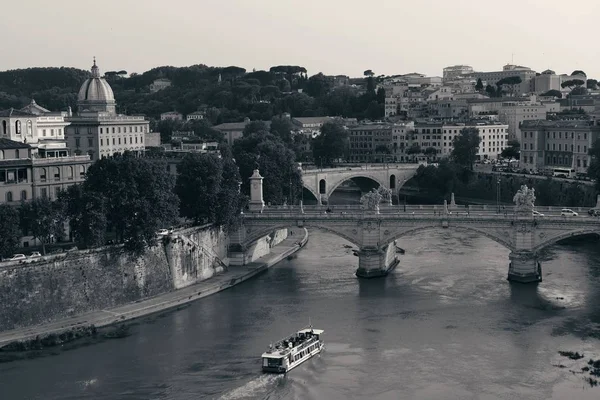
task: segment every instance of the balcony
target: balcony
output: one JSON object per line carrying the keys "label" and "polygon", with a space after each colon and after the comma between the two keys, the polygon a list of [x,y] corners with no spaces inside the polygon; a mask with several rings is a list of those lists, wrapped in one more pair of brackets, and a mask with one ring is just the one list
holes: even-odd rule
{"label": "balcony", "polygon": [[78,156],[68,156],[64,157],[44,158],[36,158],[32,160],[34,166],[46,165],[57,164],[72,164],[79,163],[90,162],[90,158],[89,155],[82,155]]}

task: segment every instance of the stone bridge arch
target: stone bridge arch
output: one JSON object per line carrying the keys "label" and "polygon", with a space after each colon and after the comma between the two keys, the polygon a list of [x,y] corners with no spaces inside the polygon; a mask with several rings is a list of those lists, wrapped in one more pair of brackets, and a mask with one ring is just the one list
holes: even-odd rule
{"label": "stone bridge arch", "polygon": [[361,247],[360,233],[347,224],[327,223],[327,221],[323,222],[303,221],[303,224],[298,224],[298,221],[287,221],[281,222],[262,224],[243,225],[240,229],[244,230],[240,243],[243,247],[247,247],[259,239],[279,229],[292,228],[315,228],[324,230],[348,241],[359,248]]}
{"label": "stone bridge arch", "polygon": [[[502,231],[488,230],[482,229],[475,226],[465,225],[458,226],[454,225],[449,228],[453,231],[472,232],[489,239],[501,245],[511,251],[517,251],[510,237],[507,237]],[[404,227],[397,231],[390,233],[388,243],[381,243],[382,246],[386,245],[398,239],[417,232],[429,230],[441,230],[446,229],[441,226],[439,222],[435,223],[433,220],[432,223],[409,227]]]}
{"label": "stone bridge arch", "polygon": [[356,178],[364,178],[369,179],[386,188],[389,188],[389,184],[385,182],[385,179],[378,177],[373,174],[364,173],[356,172],[358,173],[346,175],[342,177],[336,179],[330,180],[328,183],[326,180],[326,197],[330,198],[333,193],[340,185],[346,181]]}
{"label": "stone bridge arch", "polygon": [[536,245],[532,249],[532,253],[537,253],[545,248],[554,244],[561,240],[572,238],[584,235],[593,234],[600,235],[600,227],[596,228],[590,227],[589,228],[577,229],[565,231],[561,231],[554,234],[544,234],[543,232],[537,235],[539,238]]}

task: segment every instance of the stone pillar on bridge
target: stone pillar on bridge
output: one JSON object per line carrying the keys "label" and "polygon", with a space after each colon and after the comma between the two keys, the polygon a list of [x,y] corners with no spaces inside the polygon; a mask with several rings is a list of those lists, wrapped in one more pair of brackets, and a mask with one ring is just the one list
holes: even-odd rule
{"label": "stone pillar on bridge", "polygon": [[526,283],[540,282],[542,279],[541,264],[539,261],[538,254],[532,250],[535,245],[535,237],[537,230],[537,223],[533,217],[533,213],[535,198],[534,190],[523,185],[514,197],[515,205],[515,210],[512,223],[513,227],[514,248],[509,255],[510,263],[509,262],[508,280],[517,282]]}
{"label": "stone pillar on bridge", "polygon": [[600,194],[598,195],[597,196],[597,202],[595,208],[596,209],[600,209]]}
{"label": "stone pillar on bridge", "polygon": [[255,169],[252,176],[250,178],[250,192],[249,210],[252,212],[262,212],[264,208],[263,193],[263,178],[260,174],[258,169]]}
{"label": "stone pillar on bridge", "polygon": [[523,283],[527,283],[542,282],[542,277],[541,264],[536,253],[525,250],[521,250],[517,251],[512,251],[509,255],[510,263],[509,265],[508,280],[511,281]]}
{"label": "stone pillar on bridge", "polygon": [[360,278],[372,278],[385,276],[396,267],[399,262],[398,258],[396,256],[396,245],[395,241],[388,244],[383,250],[376,247],[365,247],[360,249],[358,253],[359,262],[359,266],[356,272],[356,276]]}
{"label": "stone pillar on bridge", "polygon": [[451,193],[450,207],[453,208],[457,207],[456,206],[455,200],[455,196],[454,193]]}

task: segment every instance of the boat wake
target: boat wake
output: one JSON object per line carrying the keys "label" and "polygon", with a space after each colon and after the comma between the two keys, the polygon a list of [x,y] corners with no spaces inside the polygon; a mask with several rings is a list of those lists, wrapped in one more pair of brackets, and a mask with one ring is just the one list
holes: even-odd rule
{"label": "boat wake", "polygon": [[240,400],[247,399],[268,398],[270,392],[278,385],[279,381],[283,380],[286,377],[283,375],[267,374],[263,374],[260,376],[253,379],[242,386],[232,390],[219,397],[218,400]]}

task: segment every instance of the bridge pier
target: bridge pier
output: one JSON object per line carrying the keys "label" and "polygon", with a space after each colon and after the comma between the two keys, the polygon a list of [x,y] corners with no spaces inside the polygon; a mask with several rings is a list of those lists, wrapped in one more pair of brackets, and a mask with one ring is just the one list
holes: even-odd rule
{"label": "bridge pier", "polygon": [[541,265],[536,253],[529,251],[512,251],[509,255],[510,263],[509,265],[508,280],[511,281],[523,283],[527,283],[542,282],[542,276]]}
{"label": "bridge pier", "polygon": [[385,276],[395,268],[399,262],[398,258],[396,256],[396,246],[395,241],[386,246],[385,250],[371,247],[361,248],[358,253],[359,261],[359,266],[356,272],[356,276],[360,278],[372,278]]}

